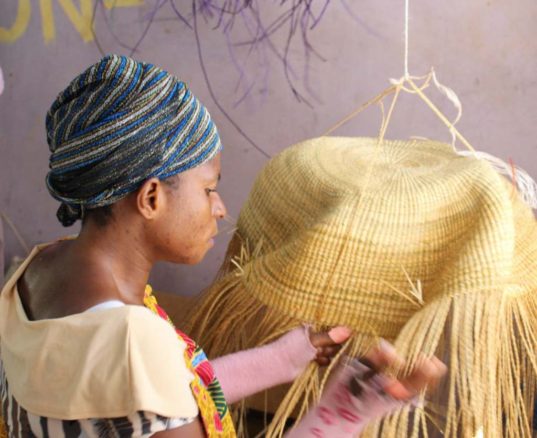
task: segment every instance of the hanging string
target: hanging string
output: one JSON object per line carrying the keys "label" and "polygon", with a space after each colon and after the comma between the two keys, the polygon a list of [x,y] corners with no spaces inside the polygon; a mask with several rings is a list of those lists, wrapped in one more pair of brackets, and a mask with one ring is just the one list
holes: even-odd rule
{"label": "hanging string", "polygon": [[[418,94],[422,99],[447,127],[451,133],[452,139],[452,147],[456,150],[455,144],[457,137],[469,150],[474,151],[474,149],[466,139],[456,130],[454,126],[460,119],[462,115],[462,105],[456,93],[450,88],[440,83],[433,68],[427,76],[411,76],[409,72],[409,8],[410,0],[405,0],[404,27],[404,75],[399,79],[389,79],[392,84],[400,86],[400,88],[408,93],[414,94]],[[429,85],[431,79],[438,90],[438,91],[451,101],[458,112],[452,123],[447,118],[427,97],[423,92]],[[414,80],[424,80],[423,84],[420,88],[415,84]],[[410,84],[410,88],[406,87],[406,84]]]}
{"label": "hanging string", "polygon": [[[405,0],[404,33],[404,73],[402,77],[398,79],[390,79],[391,87],[389,87],[335,124],[326,131],[323,136],[328,135],[352,119],[372,104],[378,102],[388,95],[394,93],[398,94],[401,90],[411,94],[418,94],[420,97],[448,128],[452,136],[452,145],[455,150],[455,142],[457,138],[470,150],[474,152],[474,148],[470,144],[458,131],[454,125],[458,122],[462,115],[462,105],[455,92],[450,88],[440,83],[433,68],[426,76],[411,76],[409,72],[409,7],[410,0]],[[426,96],[423,92],[430,84],[432,81],[441,94],[452,102],[458,112],[452,123]],[[384,136],[387,129],[387,124],[383,122],[383,126],[381,130]],[[418,87],[414,81],[422,81],[422,85]]]}
{"label": "hanging string", "polygon": [[392,93],[396,90],[396,86],[389,87],[378,95],[366,102],[361,106],[346,116],[331,127],[322,134],[322,136],[327,136],[346,123],[352,119],[371,105],[379,102],[387,96]]}
{"label": "hanging string", "polygon": [[[378,140],[382,141],[386,132],[397,97],[400,91],[418,95],[422,101],[426,104],[448,129],[452,137],[452,148],[459,154],[465,156],[471,156],[477,159],[488,161],[500,173],[510,177],[514,186],[517,191],[531,208],[537,209],[537,183],[521,168],[514,166],[510,166],[500,159],[489,154],[477,152],[467,139],[459,132],[455,126],[462,116],[462,104],[455,92],[450,88],[440,83],[433,68],[426,76],[411,76],[409,72],[409,6],[410,0],[405,0],[404,23],[404,75],[398,79],[390,79],[391,86],[386,89],[335,124],[322,135],[327,136],[359,114],[373,103],[380,103],[387,96],[395,92],[395,96],[390,107],[389,115],[386,119],[384,113]],[[458,112],[452,122],[442,112],[428,97],[424,91],[432,82],[436,89],[450,101]],[[468,151],[458,151],[455,144],[457,139],[465,146]],[[419,87],[416,82],[422,83]],[[512,169],[509,173],[507,169]]]}
{"label": "hanging string", "polygon": [[452,141],[452,145],[456,152],[458,152],[455,147],[455,138],[459,139],[463,145],[467,147],[470,151],[475,152],[475,150],[468,140],[455,128],[455,124],[460,118],[462,114],[462,106],[456,94],[449,88],[440,84],[436,77],[433,69],[432,68],[430,75],[434,76],[433,80],[438,89],[451,101],[458,110],[458,113],[454,122],[449,121],[449,120],[424,93],[422,89],[415,84],[411,77],[407,78],[408,83],[415,92],[448,128],[453,137]]}
{"label": "hanging string", "polygon": [[409,46],[409,0],[405,0],[405,16],[404,39],[404,77],[405,79],[409,78],[408,60]]}

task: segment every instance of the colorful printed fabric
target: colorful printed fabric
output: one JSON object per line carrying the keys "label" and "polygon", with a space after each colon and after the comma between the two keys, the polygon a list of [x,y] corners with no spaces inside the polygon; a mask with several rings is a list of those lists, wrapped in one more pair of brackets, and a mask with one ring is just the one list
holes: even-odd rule
{"label": "colorful printed fabric", "polygon": [[179,338],[185,342],[187,346],[185,350],[185,360],[188,367],[194,375],[194,379],[191,385],[192,391],[199,407],[201,417],[207,434],[209,438],[218,437],[235,438],[236,434],[229,410],[226,403],[224,395],[219,382],[214,373],[214,371],[203,350],[191,339],[185,334],[175,327],[173,323],[165,311],[159,306],[155,297],[152,293],[152,288],[148,285],[145,290],[144,305],[173,326]]}

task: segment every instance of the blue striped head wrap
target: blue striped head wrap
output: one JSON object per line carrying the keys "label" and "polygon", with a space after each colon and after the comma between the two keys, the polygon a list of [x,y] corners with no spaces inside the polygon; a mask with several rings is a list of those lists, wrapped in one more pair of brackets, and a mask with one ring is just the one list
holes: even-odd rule
{"label": "blue striped head wrap", "polygon": [[47,139],[51,153],[46,183],[50,194],[62,203],[57,214],[59,220],[66,227],[82,217],[85,210],[112,204],[136,189],[148,178],[155,177],[163,179],[200,165],[214,157],[222,147],[218,132],[207,110],[190,91],[186,85],[174,76],[151,64],[139,62],[124,56],[109,55],[75,78],[53,103],[46,117]]}

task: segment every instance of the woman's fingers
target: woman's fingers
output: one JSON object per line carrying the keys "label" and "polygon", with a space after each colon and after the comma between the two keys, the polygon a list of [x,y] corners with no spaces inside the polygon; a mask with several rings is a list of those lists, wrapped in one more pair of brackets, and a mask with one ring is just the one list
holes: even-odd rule
{"label": "woman's fingers", "polygon": [[385,340],[381,340],[378,347],[373,349],[362,358],[360,360],[366,365],[378,372],[380,372],[389,367],[399,368],[405,365],[405,360],[397,353],[394,347]]}
{"label": "woman's fingers", "polygon": [[388,394],[395,399],[400,400],[407,400],[417,395],[417,393],[409,389],[400,381],[392,378],[388,378],[388,382],[384,385],[383,390]]}
{"label": "woman's fingers", "polygon": [[338,353],[341,348],[341,345],[334,345],[330,346],[324,347],[319,347],[317,350],[317,356],[333,357]]}
{"label": "woman's fingers", "polygon": [[[415,396],[426,388],[431,389],[435,387],[441,378],[447,371],[447,367],[436,357],[427,358],[423,355],[421,355],[410,375],[404,378],[398,380],[384,375],[385,380],[384,391],[394,398],[401,400],[406,400]],[[382,373],[386,368],[401,369],[405,364],[405,360],[398,354],[393,346],[386,341],[382,340],[378,347],[374,349],[363,358],[359,359],[376,373]]]}
{"label": "woman's fingers", "polygon": [[320,365],[323,366],[329,365],[331,360],[342,347],[339,345],[333,345],[335,346],[322,347],[318,347],[316,356],[314,360]]}
{"label": "woman's fingers", "polygon": [[419,360],[409,376],[398,380],[390,378],[384,387],[385,391],[394,398],[401,400],[407,400],[417,395],[422,391],[426,389],[430,390],[436,387],[441,378],[447,371],[447,367],[437,357],[427,358],[423,355]]}
{"label": "woman's fingers", "polygon": [[310,340],[313,346],[317,348],[320,347],[324,347],[334,345],[338,345],[346,341],[350,336],[352,332],[349,328],[341,326],[333,328],[327,332],[310,332]]}
{"label": "woman's fingers", "polygon": [[317,350],[315,361],[322,366],[330,365],[330,360],[334,357],[341,348],[341,344],[349,338],[351,334],[351,330],[342,326],[334,328],[327,332],[310,333],[310,342]]}
{"label": "woman's fingers", "polygon": [[317,349],[322,348],[329,345],[334,345],[334,342],[330,337],[327,332],[310,332],[310,341],[313,346]]}
{"label": "woman's fingers", "polygon": [[425,389],[425,388],[432,389],[437,386],[438,383],[442,376],[446,374],[447,368],[437,357],[428,358],[421,356],[411,374],[407,377],[401,380],[401,383],[411,392],[418,393]]}
{"label": "woman's fingers", "polygon": [[[426,388],[432,389],[437,385],[440,379],[447,371],[447,367],[437,357],[427,358],[421,355],[410,375],[400,380],[385,376],[386,382],[384,386],[384,391],[395,399],[406,400],[415,396]],[[348,339],[352,333],[347,327],[339,326],[325,332],[310,333],[310,341],[317,350],[315,361],[322,366],[327,366],[340,349],[342,343]],[[394,347],[385,340],[381,340],[378,347],[373,349],[364,357],[359,360],[372,369],[371,374],[382,373],[386,368],[399,369],[404,368],[405,360],[396,351]]]}
{"label": "woman's fingers", "polygon": [[328,335],[334,343],[339,344],[343,343],[344,342],[351,336],[352,332],[350,328],[342,326],[337,326],[328,331]]}
{"label": "woman's fingers", "polygon": [[331,358],[325,357],[320,356],[322,357],[317,356],[314,360],[319,366],[327,366],[330,364],[331,360]]}
{"label": "woman's fingers", "polygon": [[[378,347],[371,350],[365,357],[359,360],[362,362],[373,370],[375,374],[382,373],[387,368],[402,368],[406,361],[397,353],[394,347],[385,340],[381,340]],[[383,388],[386,393],[396,399],[402,400],[411,398],[413,395],[401,382],[394,378],[384,375],[385,384]]]}

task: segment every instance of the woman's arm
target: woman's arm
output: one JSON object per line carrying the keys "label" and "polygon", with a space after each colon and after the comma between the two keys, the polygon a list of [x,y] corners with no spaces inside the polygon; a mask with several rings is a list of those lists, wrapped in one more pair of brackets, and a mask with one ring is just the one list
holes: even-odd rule
{"label": "woman's arm", "polygon": [[[378,374],[387,367],[404,364],[404,361],[389,344],[384,343],[365,358],[371,369],[361,364],[355,364],[343,368],[330,383],[317,405],[312,408],[301,422],[286,433],[285,438],[325,437],[330,438],[350,438],[361,432],[369,422],[389,414],[412,400],[417,394],[426,388],[430,389],[435,386],[446,371],[446,367],[436,358],[422,358],[408,377],[398,380]],[[198,416],[195,421],[185,426],[154,434],[153,438],[206,438],[201,421]]]}
{"label": "woman's arm", "polygon": [[429,359],[422,357],[408,377],[399,380],[388,377],[382,373],[383,368],[403,365],[404,361],[389,344],[384,343],[364,360],[370,367],[356,360],[342,367],[326,388],[318,404],[312,408],[298,424],[286,433],[285,438],[351,438],[359,435],[370,422],[388,415],[415,400],[416,396],[426,388],[430,389],[435,386],[446,371],[446,366],[434,357]]}
{"label": "woman's arm", "polygon": [[351,333],[348,329],[338,328],[326,333],[310,333],[306,327],[299,327],[292,330],[275,341],[264,346],[242,351],[224,356],[211,361],[216,375],[222,387],[227,403],[231,404],[256,393],[280,384],[293,381],[305,368],[314,359],[322,365],[327,365],[332,357],[339,348],[339,344],[347,339]]}

